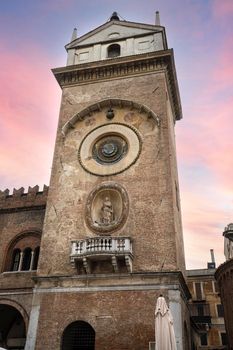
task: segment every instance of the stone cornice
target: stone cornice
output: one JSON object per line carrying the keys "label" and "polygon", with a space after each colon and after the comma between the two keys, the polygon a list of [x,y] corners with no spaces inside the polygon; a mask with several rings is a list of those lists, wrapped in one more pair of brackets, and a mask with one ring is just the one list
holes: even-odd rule
{"label": "stone cornice", "polygon": [[169,86],[169,91],[172,101],[176,119],[177,120],[182,119],[182,113],[179,92],[173,55],[173,51],[171,48],[170,50],[160,51],[150,53],[110,59],[89,63],[69,66],[66,67],[56,68],[52,70],[61,88],[78,85],[87,84],[116,79],[126,78],[134,76],[149,74],[162,70],[166,72]]}
{"label": "stone cornice", "polygon": [[[188,288],[183,275],[181,271],[165,271],[163,272],[142,272],[126,274],[102,274],[96,275],[92,274],[84,275],[74,275],[76,276],[64,275],[36,276],[32,278],[36,284],[35,291],[53,292],[58,290],[57,286],[61,287],[59,291],[61,292],[74,291],[83,291],[112,290],[150,290],[173,289],[180,289],[182,295],[185,300],[191,299],[191,295]],[[53,289],[55,282],[56,289]],[[88,281],[87,285],[84,281]]]}
{"label": "stone cornice", "polygon": [[26,211],[43,210],[47,209],[46,208],[46,204],[42,205],[37,205],[21,207],[7,208],[0,208],[0,214],[14,213],[19,212]]}

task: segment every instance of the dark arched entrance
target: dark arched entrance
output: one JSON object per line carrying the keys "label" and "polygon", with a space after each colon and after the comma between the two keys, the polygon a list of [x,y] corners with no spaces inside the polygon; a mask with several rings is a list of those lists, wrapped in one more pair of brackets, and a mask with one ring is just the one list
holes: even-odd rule
{"label": "dark arched entrance", "polygon": [[94,350],[95,348],[95,332],[91,325],[86,322],[82,321],[76,321],[67,326],[63,333],[62,340],[62,350]]}
{"label": "dark arched entrance", "polygon": [[12,306],[3,304],[0,304],[0,346],[1,346],[7,349],[15,350],[24,349],[26,338],[26,329],[24,320],[22,316],[18,310]]}

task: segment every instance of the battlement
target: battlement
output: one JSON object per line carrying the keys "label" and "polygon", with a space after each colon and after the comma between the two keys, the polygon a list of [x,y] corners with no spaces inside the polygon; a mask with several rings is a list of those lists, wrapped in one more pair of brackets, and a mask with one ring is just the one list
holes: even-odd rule
{"label": "battlement", "polygon": [[22,187],[18,189],[13,188],[13,192],[11,195],[9,189],[7,189],[3,191],[0,190],[0,211],[6,209],[20,209],[34,207],[39,207],[44,206],[46,205],[48,192],[49,187],[45,185],[44,184],[43,191],[39,191],[39,186],[37,185],[33,187],[29,186],[28,190],[25,194],[25,189]]}

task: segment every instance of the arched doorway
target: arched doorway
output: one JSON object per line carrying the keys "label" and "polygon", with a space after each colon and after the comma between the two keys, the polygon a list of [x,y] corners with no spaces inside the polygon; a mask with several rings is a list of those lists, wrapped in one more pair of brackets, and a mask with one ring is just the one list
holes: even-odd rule
{"label": "arched doorway", "polygon": [[24,349],[25,344],[26,340],[26,329],[24,320],[21,314],[17,309],[12,306],[4,304],[0,304],[0,346],[1,346],[7,349],[16,350]]}
{"label": "arched doorway", "polygon": [[91,325],[86,322],[82,321],[75,321],[67,326],[64,331],[63,333],[62,340],[62,345],[61,349],[64,350],[95,350],[95,332]]}

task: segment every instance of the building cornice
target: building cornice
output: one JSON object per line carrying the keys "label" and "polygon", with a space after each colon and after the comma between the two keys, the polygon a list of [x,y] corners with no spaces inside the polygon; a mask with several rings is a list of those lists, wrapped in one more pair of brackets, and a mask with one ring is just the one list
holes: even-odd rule
{"label": "building cornice", "polygon": [[[32,278],[36,284],[34,291],[47,292],[68,292],[77,291],[82,292],[100,291],[107,290],[105,291],[124,290],[156,290],[179,289],[181,292],[184,299],[189,300],[191,296],[183,275],[181,271],[165,271],[163,272],[138,272],[122,274],[100,274],[96,275],[92,274],[71,276],[69,275],[64,275],[36,276]],[[117,280],[117,285],[113,282]]]}
{"label": "building cornice", "polygon": [[42,205],[35,205],[22,207],[6,208],[0,209],[0,214],[7,214],[19,212],[26,211],[43,210],[47,209],[46,208],[46,204]]}
{"label": "building cornice", "polygon": [[173,51],[171,48],[170,50],[158,51],[144,54],[121,57],[88,63],[58,68],[52,70],[59,84],[62,88],[78,85],[82,85],[104,81],[126,78],[142,75],[151,74],[155,72],[163,71],[167,73],[168,87],[172,102],[176,120],[182,119],[182,112],[179,92],[174,61]]}

